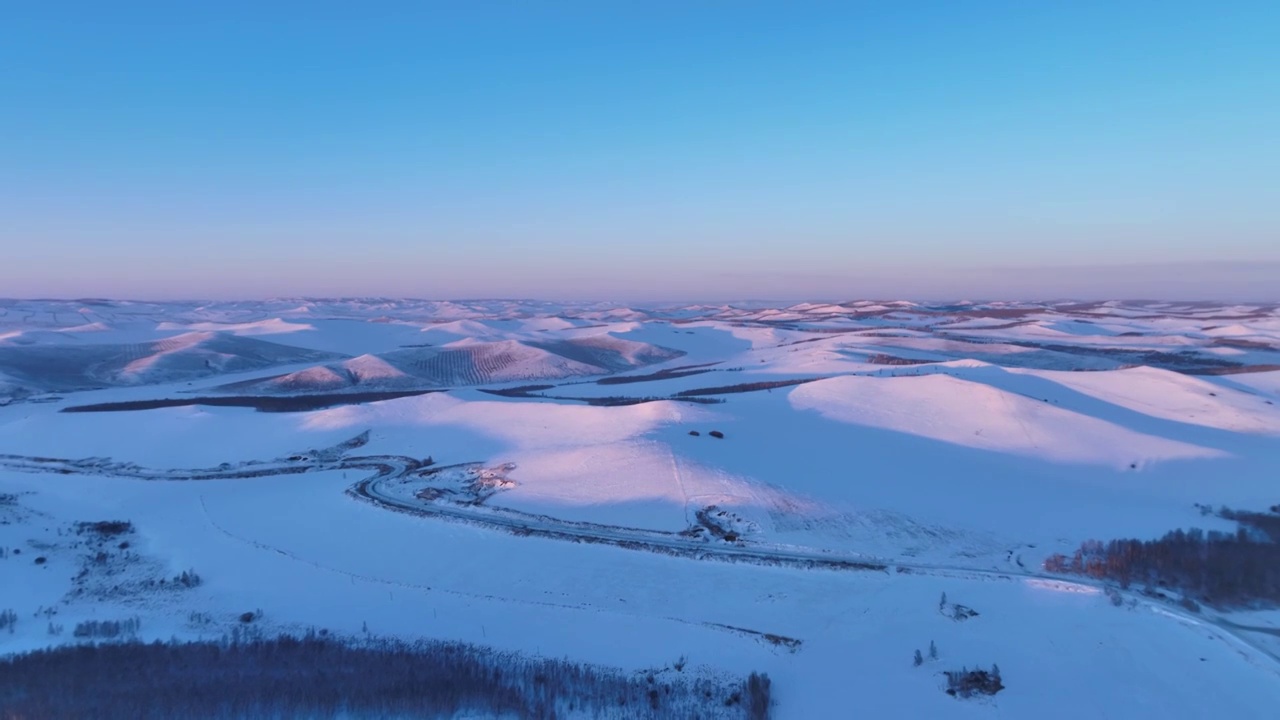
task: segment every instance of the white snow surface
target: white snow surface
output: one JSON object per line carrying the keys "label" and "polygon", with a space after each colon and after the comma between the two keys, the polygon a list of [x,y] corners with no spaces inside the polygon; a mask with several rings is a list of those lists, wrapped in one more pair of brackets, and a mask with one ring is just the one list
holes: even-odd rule
{"label": "white snow surface", "polygon": [[966,447],[1038,457],[1049,461],[1091,463],[1124,466],[1128,463],[1218,456],[1219,451],[1137,433],[1119,426],[984,384],[943,374],[909,377],[880,377],[848,376],[826,379],[800,386],[789,393],[792,406],[801,410],[814,410],[831,419],[910,434]]}
{"label": "white snow surface", "polygon": [[[1174,528],[1234,529],[1234,523],[1202,514],[1197,504],[1263,511],[1280,499],[1280,313],[1275,306],[1107,303],[967,303],[934,306],[893,301],[660,307],[494,301],[284,299],[260,302],[163,304],[107,301],[0,301],[0,607],[20,616],[13,633],[0,630],[0,654],[77,641],[46,626],[138,616],[144,639],[221,638],[245,610],[260,608],[270,632],[324,627],[339,633],[447,639],[640,671],[687,656],[692,666],[723,673],[767,672],[774,681],[775,717],[1081,718],[1271,718],[1280,703],[1280,612],[1203,610],[1198,616],[1128,591],[1117,608],[1096,582],[1045,576],[1041,561],[1092,538],[1157,537]],[[368,444],[343,451],[349,457],[431,457],[435,468],[480,468],[503,482],[456,518],[393,511],[347,494],[375,469],[338,466],[323,449],[367,433]],[[277,412],[202,404],[109,412],[60,412],[78,406],[148,400],[245,399],[384,389],[434,392],[388,400]],[[72,581],[86,562],[73,542],[75,522],[114,519],[135,524],[130,559],[111,580]],[[942,670],[999,664],[1007,689],[990,699],[963,701],[945,695]],[[716,560],[745,549],[775,558],[837,558],[884,564],[884,571]],[[311,472],[200,480],[162,479],[179,470],[307,465]],[[593,541],[501,530],[488,517],[520,517],[537,529],[597,533]],[[162,592],[137,588],[188,569],[201,574],[200,587]],[[665,554],[598,539],[648,537],[700,552]],[[960,623],[938,611],[941,593],[981,613]],[[731,541],[692,532],[708,514]],[[912,655],[933,641],[940,657],[913,668]],[[1227,621],[1263,630],[1229,630]]]}

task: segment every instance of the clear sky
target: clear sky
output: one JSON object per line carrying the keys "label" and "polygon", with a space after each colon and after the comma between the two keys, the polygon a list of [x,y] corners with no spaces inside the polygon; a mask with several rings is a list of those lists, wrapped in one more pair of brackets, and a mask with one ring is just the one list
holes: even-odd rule
{"label": "clear sky", "polygon": [[17,2],[0,2],[0,296],[211,298],[311,295],[632,299],[1058,297],[1264,298],[1280,296],[1280,2],[971,1],[785,2],[710,1],[562,2]]}

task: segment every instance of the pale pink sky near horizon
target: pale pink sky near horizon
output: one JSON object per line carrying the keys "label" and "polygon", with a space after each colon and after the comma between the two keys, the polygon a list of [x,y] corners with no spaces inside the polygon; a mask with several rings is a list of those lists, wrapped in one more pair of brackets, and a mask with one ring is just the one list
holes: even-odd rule
{"label": "pale pink sky near horizon", "polygon": [[[638,289],[634,275],[493,271],[474,282],[475,271],[456,278],[429,268],[418,274],[400,267],[392,278],[378,279],[376,263],[286,273],[269,266],[211,271],[208,266],[183,270],[136,267],[124,274],[94,272],[92,265],[60,274],[52,280],[40,277],[9,277],[0,269],[0,297],[29,298],[71,298],[94,297],[141,300],[246,300],[282,297],[402,297],[445,299],[496,298],[637,302],[721,301],[748,299],[792,301],[877,298],[934,301],[954,300],[1143,299],[1171,300],[1280,301],[1280,262],[1210,262],[1103,266],[989,267],[926,271],[901,268],[839,272],[805,272],[701,271],[695,267],[674,267],[651,278]],[[320,276],[318,271],[328,271],[338,277]]]}

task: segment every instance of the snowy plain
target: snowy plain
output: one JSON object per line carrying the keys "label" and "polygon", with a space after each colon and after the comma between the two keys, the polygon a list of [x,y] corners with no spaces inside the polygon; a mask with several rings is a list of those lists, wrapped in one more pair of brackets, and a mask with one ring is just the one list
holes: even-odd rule
{"label": "snowy plain", "polygon": [[[535,303],[292,299],[271,302],[159,304],[94,301],[0,301],[0,606],[20,617],[12,632],[0,632],[0,654],[77,641],[50,626],[139,617],[144,638],[220,638],[249,610],[271,629],[449,639],[639,671],[685,658],[704,672],[766,672],[774,679],[775,717],[1269,718],[1280,705],[1280,613],[1186,612],[1128,593],[1118,607],[1097,583],[1047,577],[1042,560],[1091,539],[1153,538],[1175,528],[1233,529],[1196,505],[1264,510],[1280,501],[1280,313],[1275,306],[969,303],[944,306],[886,303],[642,307]],[[369,433],[347,457],[402,457],[499,474],[504,483],[452,517],[398,512],[347,492],[375,471],[337,462],[322,451]],[[946,695],[941,671],[999,663],[1008,688],[992,698],[962,701]],[[131,521],[131,546],[99,564],[84,555],[76,522]],[[213,405],[208,399],[323,394],[350,395],[299,413]],[[694,554],[572,540],[584,528],[599,534],[611,528]],[[67,408],[158,399],[192,401],[171,407],[66,413]],[[883,569],[804,567],[796,557],[854,560]],[[939,609],[941,594],[980,613],[960,622]],[[424,393],[368,403],[357,395],[390,390]],[[915,668],[911,655],[934,642],[939,656]],[[198,587],[175,587],[171,579],[188,570],[201,576]],[[528,523],[529,534],[488,524],[489,517]],[[776,563],[732,559],[743,547]],[[175,479],[225,465],[213,479]],[[1227,630],[1223,618],[1271,632]]]}

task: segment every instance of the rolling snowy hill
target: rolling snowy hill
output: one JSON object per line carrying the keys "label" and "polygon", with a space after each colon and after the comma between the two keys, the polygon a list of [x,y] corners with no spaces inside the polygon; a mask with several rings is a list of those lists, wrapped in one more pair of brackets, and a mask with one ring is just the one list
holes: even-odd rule
{"label": "rolling snowy hill", "polygon": [[281,376],[224,386],[223,390],[241,393],[298,393],[356,389],[369,390],[470,386],[484,384],[563,379],[604,374],[643,367],[680,357],[682,352],[607,336],[589,336],[549,342],[536,342],[511,339],[494,341],[462,339],[438,347],[410,348],[374,355],[365,355],[335,364],[309,368]]}
{"label": "rolling snowy hill", "polygon": [[42,391],[66,392],[115,386],[182,382],[233,373],[257,370],[297,363],[322,361],[336,356],[331,353],[310,350],[247,337],[211,332],[187,332],[155,341],[124,344],[41,343],[25,344],[0,344],[0,371]]}

